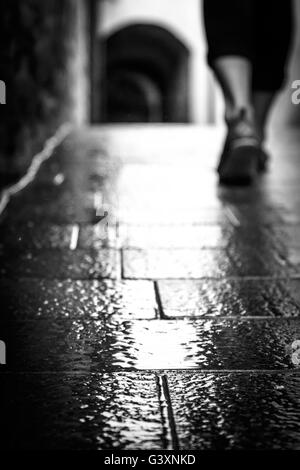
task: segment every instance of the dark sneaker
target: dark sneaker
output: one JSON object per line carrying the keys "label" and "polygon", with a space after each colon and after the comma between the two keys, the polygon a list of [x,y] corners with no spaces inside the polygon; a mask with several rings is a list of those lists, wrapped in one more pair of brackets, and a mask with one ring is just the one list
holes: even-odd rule
{"label": "dark sneaker", "polygon": [[219,176],[221,184],[240,185],[247,185],[252,183],[260,171],[263,171],[266,167],[267,159],[267,155],[262,148],[261,142],[254,123],[247,115],[247,110],[242,109],[237,117],[227,122],[228,126],[228,133],[218,169]]}

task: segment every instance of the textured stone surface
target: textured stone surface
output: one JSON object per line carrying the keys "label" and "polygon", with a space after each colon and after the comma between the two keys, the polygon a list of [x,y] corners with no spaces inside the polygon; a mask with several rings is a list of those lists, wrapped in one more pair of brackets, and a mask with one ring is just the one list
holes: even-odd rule
{"label": "textured stone surface", "polygon": [[29,371],[79,371],[83,372],[128,369],[187,369],[192,368],[210,370],[279,370],[293,368],[291,344],[300,338],[300,325],[298,320],[232,320],[162,321],[156,320],[150,321],[144,320],[124,323],[78,318],[59,320],[44,320],[14,324],[0,324],[0,336],[7,344],[8,370]]}
{"label": "textured stone surface", "polygon": [[91,223],[95,218],[95,210],[87,192],[79,192],[76,196],[73,191],[66,190],[53,196],[50,191],[43,196],[39,190],[35,194],[29,193],[29,197],[22,195],[15,197],[11,203],[11,211],[6,222],[8,224],[25,222],[30,221],[35,223],[62,224]]}
{"label": "textured stone surface", "polygon": [[116,231],[116,227],[108,222],[108,225],[103,224],[95,225],[86,225],[81,227],[79,235],[78,246],[79,248],[86,249],[92,248],[96,249],[100,249],[103,247],[109,247],[116,248],[119,246],[119,242]]}
{"label": "textured stone surface", "polygon": [[224,209],[222,208],[211,207],[205,208],[201,207],[193,208],[188,206],[183,208],[181,207],[174,209],[174,204],[172,205],[171,201],[162,207],[159,200],[154,204],[151,205],[147,204],[147,209],[145,212],[145,204],[136,197],[130,198],[125,203],[121,198],[119,215],[121,223],[133,225],[141,224],[142,225],[157,225],[161,226],[166,225],[178,225],[178,222],[183,225],[189,226],[198,224],[205,225],[209,225],[228,224],[230,221]]}
{"label": "textured stone surface", "polygon": [[260,249],[260,245],[257,243],[251,245],[251,247],[238,243],[231,246],[229,250],[229,255],[235,267],[235,273],[239,276],[270,276],[283,277],[288,274],[288,267],[286,261],[278,256],[275,251],[268,249]]}
{"label": "textured stone surface", "polygon": [[64,318],[77,319],[83,318],[96,320],[113,318],[115,320],[121,320],[155,318],[157,308],[156,304],[153,283],[145,281],[115,281],[111,280],[93,281],[83,281],[32,279],[26,278],[12,281],[6,280],[0,281],[0,300],[1,308],[0,323],[27,321],[40,319],[57,320]]}
{"label": "textured stone surface", "polygon": [[237,203],[231,205],[231,209],[233,213],[242,225],[250,225],[257,224],[254,226],[266,226],[283,223],[283,216],[281,212],[276,208],[278,207],[263,206],[257,202],[258,197],[254,198],[251,204],[247,203],[241,203],[243,195],[246,191],[241,191],[236,194],[235,200]]}
{"label": "textured stone surface", "polygon": [[138,248],[214,248],[222,248],[227,246],[230,240],[230,231],[225,229],[221,226],[182,226],[178,225],[160,226],[151,226],[145,227],[122,225],[119,230],[120,238],[120,242],[123,247]]}
{"label": "textured stone surface", "polygon": [[[79,20],[80,2],[76,0],[53,0],[49,2],[41,2],[37,0],[2,0],[0,21],[1,49],[0,74],[7,87],[7,104],[0,109],[0,169],[1,183],[6,184],[10,178],[5,178],[7,174],[24,172],[36,151],[42,147],[44,139],[64,120],[71,119],[74,115],[74,102],[78,101],[78,96],[74,99],[77,81],[82,81],[80,65],[85,48],[78,48],[78,36],[84,43],[85,34],[83,29],[79,30]],[[82,56],[78,56],[79,49]]]}
{"label": "textured stone surface", "polygon": [[50,375],[4,375],[0,375],[1,400],[0,406],[1,414],[1,448],[8,450],[61,450],[142,449],[165,448],[166,444],[158,399],[156,379],[153,374],[133,374],[115,373],[117,374],[73,375],[56,374]]}
{"label": "textured stone surface", "polygon": [[292,248],[288,250],[287,258],[290,265],[291,265],[291,269],[292,273],[300,274],[300,248],[296,247],[298,248]]}
{"label": "textured stone surface", "polygon": [[54,250],[32,251],[19,251],[6,249],[4,252],[0,253],[0,275],[2,278],[37,277],[52,279],[83,279],[116,278],[120,277],[120,259],[118,251],[105,249],[98,251],[88,250],[66,251]]}
{"label": "textured stone surface", "polygon": [[[212,130],[190,128],[111,128],[105,127],[74,132],[41,169],[34,183],[13,199],[0,220],[0,339],[6,342],[7,364],[0,369],[0,405],[1,423],[8,431],[1,441],[6,448],[121,449],[172,449],[179,443],[180,449],[299,449],[299,389],[300,293],[297,221],[299,217],[298,145],[287,152],[277,147],[272,171],[251,188],[219,188],[213,171],[221,142],[221,135]],[[104,238],[97,225],[99,216],[106,208],[109,214],[109,229]],[[80,224],[80,233],[74,232],[74,224]]]}
{"label": "textured stone surface", "polygon": [[132,278],[136,279],[141,278],[151,279],[162,278],[194,278],[217,277],[223,277],[227,275],[235,275],[235,271],[230,259],[224,250],[217,249],[215,250],[190,250],[186,249],[166,250],[142,250],[132,249],[130,250],[124,250],[123,258],[124,262],[124,276],[127,278]]}
{"label": "textured stone surface", "polygon": [[10,225],[2,226],[0,229],[0,246],[4,249],[8,246],[12,246],[15,248],[20,247],[23,249],[43,249],[52,248],[69,249],[73,227],[72,225],[59,226],[55,225],[44,225],[27,222],[28,223]]}
{"label": "textured stone surface", "polygon": [[296,248],[300,249],[300,225],[289,226],[287,225],[283,226],[278,227],[274,227],[272,230],[272,234],[274,238],[279,245],[283,250],[290,248]]}
{"label": "textured stone surface", "polygon": [[222,280],[184,281],[159,281],[159,290],[164,316],[169,317],[198,316],[221,316],[228,317],[232,316],[267,317],[287,317],[291,316],[298,317],[300,310],[300,280],[289,281],[281,279],[263,279],[257,280],[245,279],[231,280]]}
{"label": "textured stone surface", "polygon": [[202,374],[187,373],[168,374],[168,378],[180,448],[185,449],[214,450],[243,450],[247,449],[266,450],[300,450],[299,424],[300,414],[300,376],[297,372],[293,374],[239,373]]}

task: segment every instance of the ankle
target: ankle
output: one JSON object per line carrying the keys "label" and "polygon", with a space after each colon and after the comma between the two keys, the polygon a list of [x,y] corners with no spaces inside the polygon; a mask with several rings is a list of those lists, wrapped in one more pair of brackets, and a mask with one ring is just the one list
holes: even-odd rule
{"label": "ankle", "polygon": [[258,131],[258,135],[260,139],[261,145],[265,145],[264,144],[266,140],[266,133],[265,128],[260,127],[262,126],[257,126]]}
{"label": "ankle", "polygon": [[265,142],[266,138],[266,126],[265,122],[262,121],[256,117],[256,121],[257,131],[258,132],[262,145]]}
{"label": "ankle", "polygon": [[247,105],[241,106],[243,105],[239,106],[226,106],[225,113],[225,121],[227,124],[240,117],[243,112],[245,114],[244,115],[248,122],[253,123],[254,126],[255,120],[255,115],[253,107],[251,105]]}

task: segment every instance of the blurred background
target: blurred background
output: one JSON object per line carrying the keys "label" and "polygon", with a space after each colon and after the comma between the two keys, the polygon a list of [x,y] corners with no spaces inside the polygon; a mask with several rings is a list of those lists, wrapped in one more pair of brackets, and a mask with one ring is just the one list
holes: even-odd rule
{"label": "blurred background", "polygon": [[[204,125],[219,125],[222,121],[222,102],[216,85],[206,64],[206,48],[201,11],[202,0],[48,0],[2,0],[0,24],[1,46],[0,79],[6,82],[7,104],[0,107],[0,178],[3,185],[26,170],[32,156],[48,136],[63,122],[70,121],[79,125],[91,123],[184,123]],[[276,104],[280,111],[273,120],[274,125],[298,125],[300,120],[300,107],[291,105],[291,82],[300,78],[300,35],[298,27],[291,56],[289,79]],[[295,0],[295,13],[298,25],[300,20],[300,4]]]}

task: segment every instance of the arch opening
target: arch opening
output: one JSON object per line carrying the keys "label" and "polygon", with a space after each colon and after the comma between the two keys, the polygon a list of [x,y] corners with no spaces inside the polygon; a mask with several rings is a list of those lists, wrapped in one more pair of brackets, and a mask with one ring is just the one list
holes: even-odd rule
{"label": "arch opening", "polygon": [[117,31],[103,39],[102,49],[105,53],[105,71],[103,75],[103,91],[105,98],[103,105],[104,109],[102,114],[105,122],[189,122],[188,90],[189,76],[189,61],[190,53],[188,48],[171,32],[160,26],[149,24],[133,24]]}

